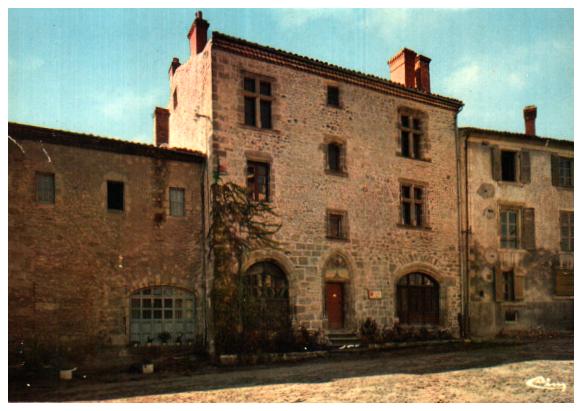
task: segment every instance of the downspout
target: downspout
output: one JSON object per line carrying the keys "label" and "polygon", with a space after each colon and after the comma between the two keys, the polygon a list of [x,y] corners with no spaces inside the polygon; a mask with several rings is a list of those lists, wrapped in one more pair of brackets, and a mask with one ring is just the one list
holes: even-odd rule
{"label": "downspout", "polygon": [[463,339],[467,334],[467,291],[467,281],[466,252],[467,244],[465,243],[463,218],[462,214],[464,194],[462,182],[461,145],[461,141],[458,128],[458,115],[462,109],[462,105],[455,116],[455,130],[457,178],[457,204],[458,226],[459,256],[459,262],[461,297],[461,317],[459,322],[460,334]]}
{"label": "downspout", "polygon": [[207,165],[205,160],[202,174],[200,191],[201,193],[201,212],[202,240],[201,238],[202,246],[202,264],[203,286],[203,294],[204,302],[202,306],[203,312],[203,317],[204,331],[203,338],[204,346],[207,347],[208,341],[208,336],[207,301],[207,250],[206,217],[206,195]]}
{"label": "downspout", "polygon": [[465,323],[467,335],[470,335],[470,325],[469,288],[469,268],[468,270],[469,263],[470,249],[469,245],[470,243],[471,229],[469,223],[469,186],[468,182],[469,178],[468,171],[468,134],[463,136],[465,172],[464,171],[465,179],[465,186],[464,190],[465,198],[465,228],[464,232],[465,242],[465,257],[466,267],[465,265],[466,273],[465,272],[466,280],[466,289],[464,290],[466,295],[466,314]]}

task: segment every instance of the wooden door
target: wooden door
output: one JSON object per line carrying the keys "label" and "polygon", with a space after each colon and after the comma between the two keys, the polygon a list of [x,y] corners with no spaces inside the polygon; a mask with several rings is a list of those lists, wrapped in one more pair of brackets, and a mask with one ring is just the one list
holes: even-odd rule
{"label": "wooden door", "polygon": [[326,283],[326,306],[329,329],[342,329],[344,326],[343,297],[343,283]]}

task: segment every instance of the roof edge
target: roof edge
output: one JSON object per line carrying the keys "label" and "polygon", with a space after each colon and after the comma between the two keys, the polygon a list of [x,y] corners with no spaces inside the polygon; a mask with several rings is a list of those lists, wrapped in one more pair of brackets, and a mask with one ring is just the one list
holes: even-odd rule
{"label": "roof edge", "polygon": [[522,133],[511,132],[507,131],[489,129],[474,127],[459,127],[459,132],[463,134],[467,137],[477,134],[492,134],[500,138],[504,138],[516,140],[527,143],[542,144],[546,145],[549,144],[553,144],[563,146],[569,146],[574,147],[574,141],[572,140],[560,139],[551,137],[537,136],[533,136]]}
{"label": "roof edge", "polygon": [[[374,75],[361,72],[283,50],[227,35],[217,31],[213,31],[211,41],[213,46],[225,51],[236,52],[251,58],[266,60],[276,64],[286,64],[293,68],[306,70],[324,76],[331,76],[379,91],[389,92],[394,95],[410,98],[415,100],[449,109],[453,109],[458,112],[464,105],[463,101],[431,93],[426,93]],[[244,49],[253,50],[263,55],[246,55]]]}
{"label": "roof edge", "polygon": [[29,140],[37,140],[51,144],[64,145],[130,155],[137,155],[171,160],[202,163],[206,161],[206,156],[201,152],[186,149],[176,148],[167,148],[159,147],[149,144],[133,142],[119,139],[45,127],[8,121],[8,135],[14,139]]}

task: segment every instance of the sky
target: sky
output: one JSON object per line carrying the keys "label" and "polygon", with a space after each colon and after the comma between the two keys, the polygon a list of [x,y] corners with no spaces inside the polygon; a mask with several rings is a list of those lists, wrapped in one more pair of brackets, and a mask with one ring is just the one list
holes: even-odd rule
{"label": "sky", "polygon": [[[430,66],[432,92],[462,100],[465,106],[459,116],[459,126],[470,126],[517,132],[524,132],[523,107],[534,103],[538,108],[536,128],[539,135],[573,140],[574,122],[574,14],[572,9],[201,9],[213,30],[389,79],[390,75],[387,60],[405,46],[433,59]],[[10,9],[8,13],[8,120],[12,121],[148,143],[152,142],[154,106],[166,107],[169,97],[168,69],[173,56],[185,62],[189,55],[187,35],[196,9]]]}

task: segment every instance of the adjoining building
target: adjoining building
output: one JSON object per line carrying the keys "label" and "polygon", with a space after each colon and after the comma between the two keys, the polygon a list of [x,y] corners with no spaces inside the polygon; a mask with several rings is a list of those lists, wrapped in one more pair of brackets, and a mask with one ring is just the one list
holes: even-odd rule
{"label": "adjoining building", "polygon": [[168,107],[155,109],[156,144],[199,150],[208,156],[208,175],[214,175],[219,164],[224,179],[247,187],[254,199],[269,201],[284,222],[277,237],[284,251],[258,250],[249,255],[246,267],[248,275],[277,278],[286,289],[279,304],[290,307],[291,324],[328,333],[354,331],[369,317],[381,326],[422,326],[448,329],[453,335],[459,335],[463,254],[460,245],[460,199],[456,120],[462,102],[431,93],[429,67],[430,59],[405,48],[389,60],[391,81],[214,32],[210,42],[207,38],[208,23],[199,11],[188,34],[191,55],[184,65],[175,57],[169,69],[170,95]]}
{"label": "adjoining building", "polygon": [[467,217],[469,288],[470,301],[468,305],[471,335],[482,336],[537,330],[573,330],[574,296],[574,142],[537,136],[535,130],[536,106],[529,106],[524,109],[525,134],[473,128],[461,128],[466,196],[464,213]]}
{"label": "adjoining building", "polygon": [[124,347],[157,341],[161,332],[171,331],[171,342],[181,341],[185,345],[204,341],[205,331],[203,224],[203,183],[205,156],[191,151],[159,148],[154,146],[13,123],[9,123],[8,188],[9,210],[8,277],[9,337],[11,350],[30,350],[34,347],[65,347],[92,352],[98,347]]}

